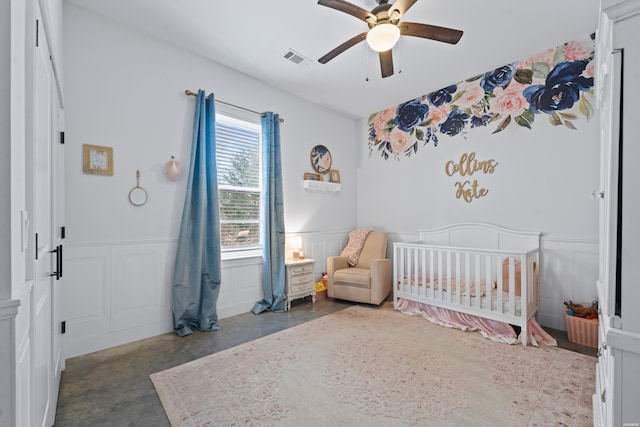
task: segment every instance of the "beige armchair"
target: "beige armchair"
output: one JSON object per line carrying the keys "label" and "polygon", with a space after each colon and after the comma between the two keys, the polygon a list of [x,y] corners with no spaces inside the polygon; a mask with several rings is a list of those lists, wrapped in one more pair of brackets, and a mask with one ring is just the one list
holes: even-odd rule
{"label": "beige armchair", "polygon": [[385,300],[391,290],[391,259],[386,259],[387,241],[386,233],[372,230],[367,236],[359,256],[357,264],[353,267],[349,265],[346,257],[340,256],[331,256],[327,258],[327,297],[378,305]]}

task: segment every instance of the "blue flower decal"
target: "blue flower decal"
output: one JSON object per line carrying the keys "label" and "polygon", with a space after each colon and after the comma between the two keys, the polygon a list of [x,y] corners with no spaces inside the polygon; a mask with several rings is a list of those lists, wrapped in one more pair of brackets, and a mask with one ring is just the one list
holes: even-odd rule
{"label": "blue flower decal", "polygon": [[410,132],[412,128],[421,123],[428,114],[429,112],[429,105],[421,103],[420,99],[415,99],[402,104],[398,107],[395,120],[398,128],[405,132]]}
{"label": "blue flower decal", "polygon": [[452,100],[452,94],[456,92],[457,88],[457,85],[452,85],[437,91],[430,93],[427,97],[428,101],[434,106],[438,107],[446,103],[450,103]]}
{"label": "blue flower decal", "polygon": [[487,125],[491,117],[491,115],[476,116],[474,115],[475,116],[471,116],[470,123],[470,127],[473,128]]}
{"label": "blue flower decal", "polygon": [[461,110],[453,110],[449,115],[446,121],[440,125],[440,132],[452,136],[459,134],[463,130],[466,125],[467,120],[470,118],[470,115]]}
{"label": "blue flower decal", "polygon": [[529,110],[533,113],[543,112],[549,114],[554,114],[555,112],[571,108],[579,99],[581,91],[587,90],[593,86],[593,78],[588,78],[581,75],[588,63],[587,59],[578,61],[566,62],[557,65],[548,75],[546,79],[545,85],[533,85],[528,87],[523,91],[523,95],[530,104]]}
{"label": "blue flower decal", "polygon": [[515,63],[511,64],[507,64],[492,71],[484,73],[480,82],[480,86],[487,92],[491,92],[497,87],[506,87],[514,76],[516,72],[516,68]]}

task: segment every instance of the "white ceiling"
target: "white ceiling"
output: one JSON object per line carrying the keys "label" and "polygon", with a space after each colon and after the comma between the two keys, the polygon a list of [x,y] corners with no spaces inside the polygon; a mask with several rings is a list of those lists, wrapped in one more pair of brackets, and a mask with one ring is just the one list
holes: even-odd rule
{"label": "white ceiling", "polygon": [[[367,30],[366,24],[352,16],[317,4],[316,0],[83,0],[65,0],[237,70],[264,82],[355,118],[366,117],[370,114],[571,40],[584,37],[597,30],[599,0],[539,0],[535,1],[497,0],[473,1],[419,0],[401,20],[455,28],[465,31],[459,43],[454,45],[405,36],[393,50],[395,75],[381,79],[377,54],[369,49],[363,41],[324,65],[317,62],[318,58],[348,39]],[[282,57],[289,48],[313,60],[306,66],[296,65]],[[352,0],[354,4],[369,10],[378,4],[373,0]]]}

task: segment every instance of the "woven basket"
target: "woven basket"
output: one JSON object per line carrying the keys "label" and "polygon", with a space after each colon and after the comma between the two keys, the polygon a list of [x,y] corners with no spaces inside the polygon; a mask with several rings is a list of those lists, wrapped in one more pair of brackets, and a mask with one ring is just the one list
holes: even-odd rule
{"label": "woven basket", "polygon": [[598,319],[589,319],[573,316],[569,316],[565,309],[565,318],[568,336],[569,341],[578,344],[594,348],[598,348],[598,334],[599,324]]}

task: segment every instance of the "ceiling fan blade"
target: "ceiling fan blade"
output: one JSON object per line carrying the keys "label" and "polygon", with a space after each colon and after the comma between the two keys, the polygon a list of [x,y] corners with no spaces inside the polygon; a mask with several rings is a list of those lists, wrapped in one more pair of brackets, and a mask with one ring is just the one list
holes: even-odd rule
{"label": "ceiling fan blade", "polygon": [[366,39],[367,31],[357,35],[338,46],[320,58],[318,62],[325,64],[329,61],[353,46]]}
{"label": "ceiling fan blade", "polygon": [[415,4],[417,0],[396,0],[394,4],[390,8],[388,12],[391,20],[397,21]]}
{"label": "ceiling fan blade", "polygon": [[451,44],[456,44],[460,39],[462,37],[463,31],[442,27],[418,23],[402,22],[397,25],[403,35],[418,37],[430,39]]}
{"label": "ceiling fan blade", "polygon": [[394,74],[392,53],[392,49],[379,53],[379,55],[381,70],[382,78],[388,77]]}
{"label": "ceiling fan blade", "polygon": [[374,23],[378,20],[372,13],[365,9],[353,4],[343,0],[319,0],[318,4],[349,14],[359,19],[368,23]]}

